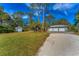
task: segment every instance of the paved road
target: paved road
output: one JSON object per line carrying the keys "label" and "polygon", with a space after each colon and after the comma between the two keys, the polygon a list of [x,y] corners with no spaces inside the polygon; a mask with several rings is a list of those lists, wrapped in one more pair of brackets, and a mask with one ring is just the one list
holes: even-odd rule
{"label": "paved road", "polygon": [[43,45],[39,50],[37,54],[39,56],[79,56],[79,36],[77,35],[64,33],[54,33],[50,34],[50,35],[47,39]]}

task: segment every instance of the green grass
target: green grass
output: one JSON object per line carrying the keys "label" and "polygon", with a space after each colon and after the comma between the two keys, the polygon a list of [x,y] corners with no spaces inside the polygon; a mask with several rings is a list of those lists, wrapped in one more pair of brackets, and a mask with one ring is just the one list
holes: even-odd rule
{"label": "green grass", "polygon": [[22,32],[18,33],[14,33],[4,34],[0,34],[0,56],[30,56],[35,55],[39,48],[43,43],[45,40],[45,39],[48,35],[48,33],[42,32]]}

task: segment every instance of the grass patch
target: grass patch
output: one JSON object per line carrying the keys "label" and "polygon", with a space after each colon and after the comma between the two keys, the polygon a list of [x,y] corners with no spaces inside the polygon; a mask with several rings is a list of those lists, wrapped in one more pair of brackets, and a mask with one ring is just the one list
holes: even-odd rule
{"label": "grass patch", "polygon": [[43,43],[45,40],[45,39],[48,35],[48,33],[42,32],[21,32],[19,33],[14,33],[4,34],[0,34],[0,55],[3,56],[30,56],[35,55],[39,48]]}

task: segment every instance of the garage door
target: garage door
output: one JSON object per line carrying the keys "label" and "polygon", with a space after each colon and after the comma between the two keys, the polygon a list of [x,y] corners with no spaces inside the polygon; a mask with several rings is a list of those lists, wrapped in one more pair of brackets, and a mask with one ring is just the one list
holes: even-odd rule
{"label": "garage door", "polygon": [[48,31],[53,32],[64,32],[68,29],[66,28],[49,28]]}
{"label": "garage door", "polygon": [[65,32],[67,30],[64,28],[59,28],[59,32]]}
{"label": "garage door", "polygon": [[58,32],[58,28],[53,28],[52,31],[54,32]]}

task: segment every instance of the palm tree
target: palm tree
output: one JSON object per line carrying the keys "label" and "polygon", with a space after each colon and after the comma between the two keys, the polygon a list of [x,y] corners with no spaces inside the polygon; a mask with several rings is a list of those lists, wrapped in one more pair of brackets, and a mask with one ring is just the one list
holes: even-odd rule
{"label": "palm tree", "polygon": [[49,26],[54,24],[55,22],[55,18],[52,14],[48,14],[46,17],[46,21],[48,22]]}
{"label": "palm tree", "polygon": [[31,3],[29,8],[32,12],[34,15],[36,13],[37,18],[38,16],[38,21],[40,21],[40,16],[44,17],[42,19],[42,28],[44,31],[45,25],[44,27],[45,21],[45,14],[47,9],[48,11],[49,4],[45,3]]}
{"label": "palm tree", "polygon": [[34,14],[32,12],[28,12],[27,14],[29,17],[29,21],[30,19],[29,23],[31,26],[31,22],[32,24]]}
{"label": "palm tree", "polygon": [[31,7],[34,11],[35,9],[35,11],[38,15],[37,14],[38,18],[38,22],[40,19],[40,15],[42,15],[43,19],[42,26],[43,31],[44,29],[45,25],[44,27],[45,19],[45,12],[48,6],[48,4],[46,3],[35,3],[33,4],[32,2]]}
{"label": "palm tree", "polygon": [[32,11],[28,13],[30,21],[30,27],[33,21],[34,23],[33,17],[36,16],[38,17],[37,24],[37,26],[39,22],[40,24],[40,12],[41,12],[40,8],[41,4],[36,3],[32,3],[29,5],[32,5],[28,8]]}

